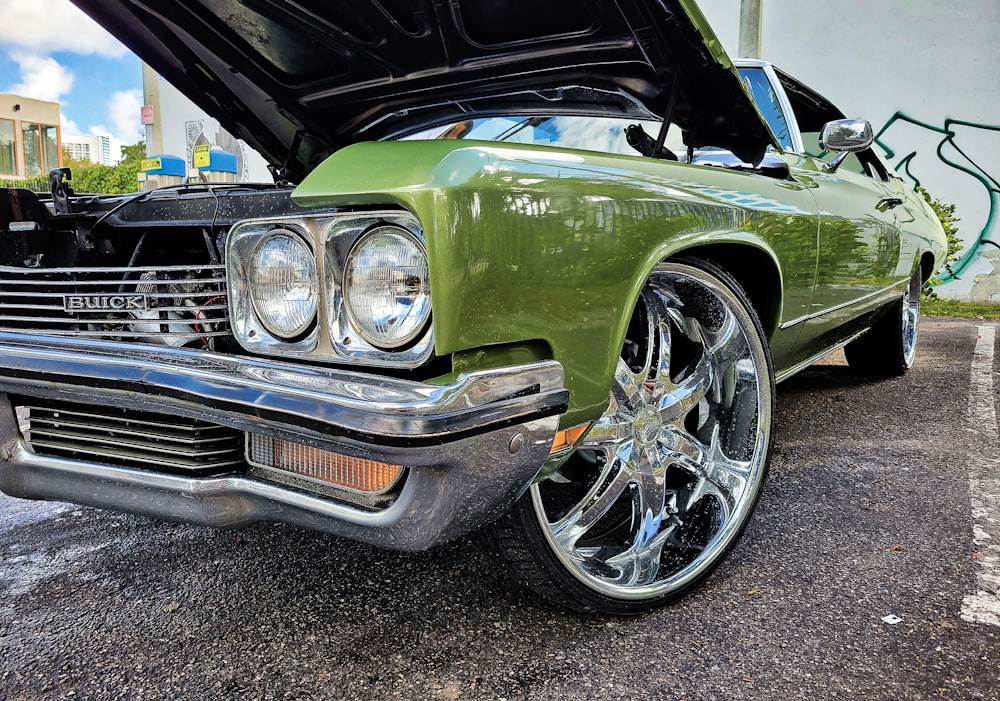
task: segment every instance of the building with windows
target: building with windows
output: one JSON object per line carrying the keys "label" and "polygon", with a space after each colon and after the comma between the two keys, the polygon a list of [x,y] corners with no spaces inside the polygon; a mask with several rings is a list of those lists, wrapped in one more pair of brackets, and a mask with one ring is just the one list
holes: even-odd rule
{"label": "building with windows", "polygon": [[92,163],[108,166],[112,165],[110,137],[105,135],[68,135],[62,137],[62,146],[64,154],[77,161],[88,161]]}
{"label": "building with windows", "polygon": [[14,179],[40,176],[62,165],[62,155],[60,135],[60,110],[59,103],[35,100],[11,94],[0,94],[0,179]]}

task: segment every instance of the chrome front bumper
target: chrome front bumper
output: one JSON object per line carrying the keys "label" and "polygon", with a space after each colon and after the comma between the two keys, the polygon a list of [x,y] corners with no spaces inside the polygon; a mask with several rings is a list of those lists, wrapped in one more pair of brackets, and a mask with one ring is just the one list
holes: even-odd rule
{"label": "chrome front bumper", "polygon": [[[219,527],[238,527],[261,521],[285,522],[398,549],[422,549],[466,532],[502,514],[530,482],[545,461],[568,397],[560,364],[550,361],[466,373],[441,386],[360,373],[157,346],[0,333],[0,450],[0,490],[15,497],[59,500]],[[401,490],[389,507],[373,511],[315,494],[240,474],[205,477],[187,476],[37,455],[23,441],[7,394],[179,415],[341,453],[404,466],[408,471]]]}

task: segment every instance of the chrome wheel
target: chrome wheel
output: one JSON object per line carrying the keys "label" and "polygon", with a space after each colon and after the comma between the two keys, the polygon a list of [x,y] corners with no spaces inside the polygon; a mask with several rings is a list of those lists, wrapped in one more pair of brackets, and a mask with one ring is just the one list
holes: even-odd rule
{"label": "chrome wheel", "polygon": [[919,273],[910,280],[901,300],[902,330],[901,334],[903,362],[906,367],[910,367],[913,362],[915,355],[920,307],[921,291],[922,284]]}
{"label": "chrome wheel", "polygon": [[698,583],[723,559],[740,534],[757,501],[768,461],[773,391],[770,362],[758,324],[738,287],[723,272],[680,263],[664,263],[655,271],[640,296],[613,379],[608,407],[560,471],[532,487],[520,503],[519,537],[532,548],[549,586],[535,587],[569,607],[613,613],[633,613],[665,603]]}

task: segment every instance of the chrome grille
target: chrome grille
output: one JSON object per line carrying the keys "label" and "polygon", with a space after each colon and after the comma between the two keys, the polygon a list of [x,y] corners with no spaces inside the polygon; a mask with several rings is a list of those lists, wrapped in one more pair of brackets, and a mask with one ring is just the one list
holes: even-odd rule
{"label": "chrome grille", "polygon": [[243,434],[232,429],[191,419],[108,407],[97,408],[84,405],[64,403],[42,403],[38,400],[26,400],[20,404],[15,398],[15,409],[20,430],[26,443],[36,454],[130,467],[188,472],[214,471],[243,465]]}
{"label": "chrome grille", "polygon": [[[229,331],[224,265],[202,265],[197,267],[177,266],[102,268],[25,268],[0,266],[0,329],[42,334],[101,338],[115,340],[133,340],[181,345],[200,340],[206,344],[210,338],[227,335]],[[135,302],[142,298],[141,306]]]}

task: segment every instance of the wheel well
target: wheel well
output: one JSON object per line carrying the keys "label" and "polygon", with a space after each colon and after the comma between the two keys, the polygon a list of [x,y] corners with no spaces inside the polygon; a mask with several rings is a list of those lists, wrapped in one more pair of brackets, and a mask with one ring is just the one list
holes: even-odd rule
{"label": "wheel well", "polygon": [[921,278],[921,283],[927,283],[933,274],[934,272],[934,256],[929,252],[925,252],[921,258],[920,262]]}
{"label": "wheel well", "polygon": [[722,268],[738,282],[750,300],[760,320],[766,336],[770,339],[777,329],[781,304],[781,279],[779,271],[773,259],[763,251],[755,247],[736,244],[714,244],[685,250],[679,255],[685,257],[694,257],[710,261]]}

